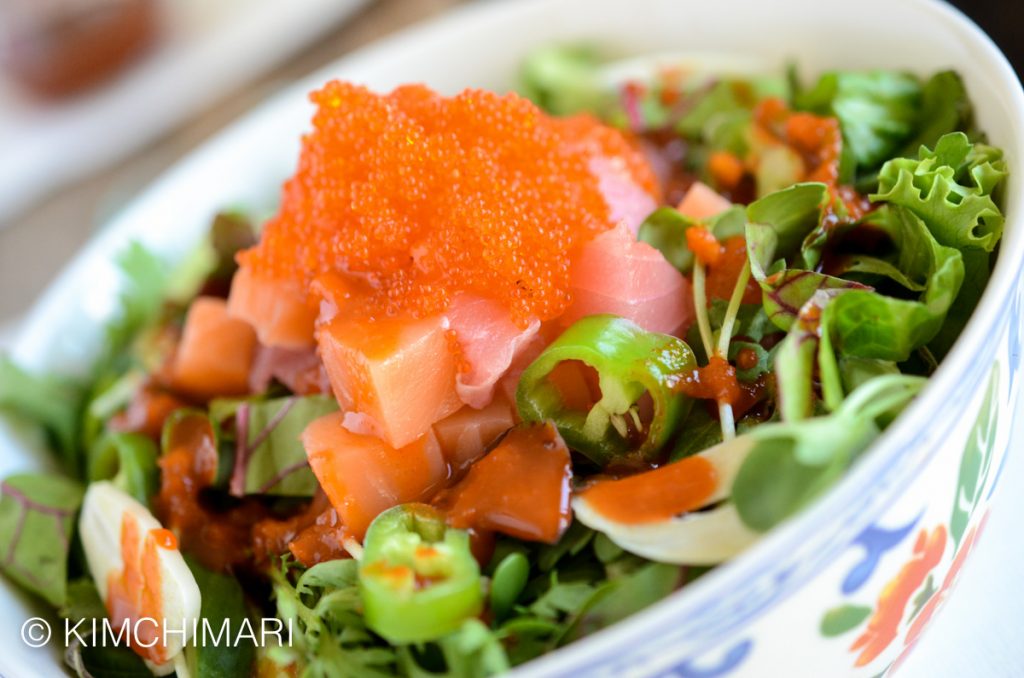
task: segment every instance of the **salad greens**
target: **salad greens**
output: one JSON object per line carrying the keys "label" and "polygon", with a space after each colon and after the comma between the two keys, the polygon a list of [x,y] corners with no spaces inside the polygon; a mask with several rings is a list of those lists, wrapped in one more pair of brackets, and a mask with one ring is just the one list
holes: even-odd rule
{"label": "salad greens", "polygon": [[125,280],[120,297],[120,316],[107,325],[107,360],[115,360],[121,349],[131,343],[140,331],[154,322],[163,308],[165,294],[172,276],[165,263],[137,242],[133,242],[117,257],[117,263]]}
{"label": "salad greens", "polygon": [[54,606],[64,605],[67,597],[68,563],[75,514],[82,501],[83,490],[78,482],[56,475],[34,474],[21,474],[9,477],[0,484],[0,570],[24,588],[40,596]]}
{"label": "salad greens", "polygon": [[878,420],[894,409],[899,409],[917,393],[927,380],[921,377],[894,374],[877,377],[860,386],[832,414],[793,422],[765,424],[750,431],[756,444],[742,465],[733,485],[733,500],[744,522],[749,526],[760,531],[769,529],[804,506],[837,480],[880,431]]}
{"label": "salad greens", "polygon": [[52,375],[33,375],[16,365],[6,355],[0,355],[0,409],[13,413],[25,420],[39,424],[41,429],[50,437],[53,447],[58,453],[66,468],[73,473],[77,472],[77,461],[76,441],[79,424],[79,414],[84,391],[72,381]]}
{"label": "salad greens", "polygon": [[822,75],[813,88],[797,93],[793,100],[797,108],[838,119],[843,133],[844,149],[851,157],[857,168],[871,169],[894,155],[910,137],[918,120],[922,95],[922,83],[911,74],[886,71],[861,72],[833,72]]}
{"label": "salad greens", "polygon": [[316,480],[309,468],[304,448],[299,439],[300,434],[312,420],[338,409],[336,401],[329,396],[318,395],[303,397],[290,396],[258,402],[235,403],[234,413],[237,444],[236,468],[231,482],[231,492],[237,496],[250,494],[312,497],[318,486]]}
{"label": "salad greens", "polygon": [[[71,641],[65,652],[65,662],[78,678],[87,678],[91,676],[115,676],[119,678],[148,678],[152,674],[140,657],[127,647],[113,647],[91,642],[93,637],[92,626],[94,619],[97,623],[107,616],[107,610],[92,579],[83,577],[68,581],[66,601],[57,611],[59,616],[66,621],[74,633],[70,634]],[[79,638],[86,642],[79,643]]]}
{"label": "salad greens", "polygon": [[[829,71],[806,87],[795,72],[750,76],[653,69],[643,80],[623,82],[619,65],[591,45],[538,48],[522,65],[522,91],[550,115],[589,113],[633,136],[661,171],[666,200],[639,223],[637,238],[662,254],[669,274],[686,278],[695,318],[685,338],[651,332],[624,318],[601,314],[541,329],[545,343],[513,370],[508,419],[492,439],[466,425],[458,434],[478,438],[479,457],[496,448],[513,422],[552,422],[573,453],[562,501],[620,473],[629,481],[738,449],[735,478],[700,506],[638,526],[682,542],[703,517],[755,537],[805,508],[837,481],[920,390],[966,325],[987,283],[1005,225],[1000,206],[1008,164],[975,128],[964,85],[953,71],[923,77],[896,71]],[[303,676],[389,676],[470,678],[498,674],[622,620],[692,581],[706,570],[680,558],[647,559],[628,551],[633,542],[567,519],[554,543],[537,543],[498,530],[457,529],[446,522],[445,493],[400,502],[402,478],[337,478],[339,488],[387,495],[361,542],[339,523],[337,487],[318,481],[302,438],[312,421],[342,420],[334,396],[296,387],[295,370],[324,367],[312,350],[253,345],[253,361],[272,365],[269,386],[235,390],[209,400],[178,392],[167,372],[193,298],[228,296],[238,252],[258,241],[251,221],[238,211],[216,217],[208,240],[175,271],[135,242],[117,258],[125,282],[102,355],[83,382],[30,373],[0,354],[0,410],[39,426],[67,474],[18,474],[0,484],[0,572],[74,622],[108,614],[76,545],[76,517],[89,483],[106,480],[153,511],[180,538],[184,515],[198,515],[203,548],[181,541],[202,599],[201,617],[214,627],[273,617],[291,630],[289,642],[265,648],[186,646],[183,664],[198,678],[250,675],[260,666]],[[75,642],[67,649],[67,664],[81,677],[150,675],[140,657],[125,648],[98,648]],[[679,200],[697,180],[722,202],[698,217]],[[363,451],[353,428],[342,454],[388,468],[382,444]],[[851,607],[823,621],[826,634],[842,629],[867,613]],[[437,429],[425,444],[400,451],[430,459]],[[374,432],[373,417],[347,419],[344,425]],[[211,564],[210,545],[236,552]],[[457,464],[427,470],[458,480]]]}
{"label": "salad greens", "polygon": [[[202,603],[200,617],[213,629],[219,631],[225,628],[236,629],[251,616],[242,586],[234,576],[211,571],[189,557],[186,561],[201,591]],[[192,675],[216,678],[251,675],[257,650],[254,645],[246,642],[234,643],[224,642],[207,644],[190,644],[185,650],[187,664]]]}
{"label": "salad greens", "polygon": [[455,678],[494,675],[614,623],[647,606],[703,573],[705,569],[652,563],[622,551],[609,540],[576,523],[555,546],[537,546],[515,541],[499,541],[481,580],[496,595],[515,602],[488,625],[475,618],[466,619],[456,630],[432,642],[391,647],[368,630],[358,589],[360,564],[350,560],[327,561],[304,571],[289,561],[272,573],[279,615],[299,630],[291,647],[275,647],[267,653],[282,665],[303,664],[308,675],[367,675],[450,676]]}
{"label": "salad greens", "polygon": [[1008,172],[1000,150],[979,142],[972,144],[961,131],[940,137],[933,149],[921,146],[918,159],[898,158],[887,162],[879,174],[878,190],[871,197],[873,201],[881,201],[904,207],[924,221],[937,241],[949,247],[981,249],[991,253],[1001,237],[1004,218],[996,203],[994,193]]}
{"label": "salad greens", "polygon": [[140,434],[111,432],[104,435],[97,444],[90,449],[88,461],[87,478],[89,482],[104,480],[112,480],[114,484],[141,503],[146,504],[156,494],[159,483],[159,472],[157,467],[158,449],[152,440]]}

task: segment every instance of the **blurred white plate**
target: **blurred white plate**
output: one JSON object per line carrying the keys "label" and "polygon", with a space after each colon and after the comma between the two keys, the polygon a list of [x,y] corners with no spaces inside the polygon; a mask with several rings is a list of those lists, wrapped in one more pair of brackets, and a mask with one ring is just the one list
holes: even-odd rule
{"label": "blurred white plate", "polygon": [[0,320],[0,352],[12,346],[15,340],[20,318]]}
{"label": "blurred white plate", "polygon": [[119,159],[273,66],[353,13],[369,0],[161,0],[161,11],[167,21],[159,44],[143,59],[105,85],[64,103],[49,105],[30,100],[0,76],[0,212],[0,227],[18,212],[51,191]]}

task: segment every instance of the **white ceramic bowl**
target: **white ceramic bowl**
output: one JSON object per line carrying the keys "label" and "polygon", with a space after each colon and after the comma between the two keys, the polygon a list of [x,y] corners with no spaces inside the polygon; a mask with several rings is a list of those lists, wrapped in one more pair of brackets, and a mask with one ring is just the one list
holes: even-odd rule
{"label": "white ceramic bowl", "polygon": [[[523,55],[538,44],[577,39],[598,40],[626,53],[717,52],[756,58],[771,68],[795,59],[805,75],[832,68],[901,68],[924,74],[953,67],[963,76],[977,111],[977,122],[1007,154],[1011,172],[1006,192],[1006,231],[994,275],[972,321],[925,391],[831,492],[740,557],[636,617],[519,670],[524,675],[619,675],[696,677],[785,675],[798,676],[878,675],[911,646],[921,626],[942,604],[980,528],[1007,454],[1010,419],[1019,392],[1024,221],[1019,195],[1024,169],[1024,96],[1011,68],[986,36],[954,9],[934,0],[860,0],[856,3],[803,0],[685,2],[676,0],[528,0],[482,3],[394,37],[329,66],[278,95],[180,163],[129,206],[62,274],[36,306],[14,350],[16,359],[33,367],[82,374],[103,338],[99,326],[116,306],[117,278],[112,256],[134,238],[169,261],[179,260],[202,236],[214,211],[225,205],[269,206],[295,163],[299,137],[311,113],[304,94],[331,77],[354,79],[382,89],[409,81],[424,81],[447,93],[470,85],[508,89]],[[0,673],[7,675],[60,675],[62,670],[53,650],[31,650],[15,640],[23,619],[40,611],[5,581],[0,586]],[[0,474],[41,463],[9,429],[0,429]],[[913,616],[922,585],[929,579],[937,593]]]}

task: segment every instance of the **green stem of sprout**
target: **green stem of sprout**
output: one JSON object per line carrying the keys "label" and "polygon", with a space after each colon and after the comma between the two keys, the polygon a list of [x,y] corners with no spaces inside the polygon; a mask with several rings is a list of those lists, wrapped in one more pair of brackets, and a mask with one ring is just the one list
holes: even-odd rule
{"label": "green stem of sprout", "polygon": [[[740,272],[730,298],[720,331],[719,340],[717,351],[723,358],[727,358],[732,335],[733,329],[745,289],[751,273],[749,260],[746,260]],[[732,440],[736,435],[734,413],[730,403],[719,401],[719,413],[723,436],[723,440]]]}
{"label": "green stem of sprout", "polygon": [[713,355],[713,341],[708,312],[705,281],[706,275],[706,266],[698,259],[694,261],[693,276],[693,288],[695,312],[699,331],[703,347],[709,360]]}
{"label": "green stem of sprout", "polygon": [[729,348],[735,323],[745,290],[751,274],[749,259],[744,265],[739,274],[726,311],[719,337],[718,353],[724,357],[728,355]]}

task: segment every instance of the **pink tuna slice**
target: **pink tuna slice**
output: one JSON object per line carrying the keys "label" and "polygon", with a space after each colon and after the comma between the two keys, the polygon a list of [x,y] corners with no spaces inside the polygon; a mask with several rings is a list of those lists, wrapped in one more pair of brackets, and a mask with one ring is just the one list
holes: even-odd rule
{"label": "pink tuna slice", "polygon": [[[516,403],[516,393],[520,377],[523,371],[539,357],[548,343],[546,328],[542,326],[540,330],[522,349],[499,382],[498,391],[503,394],[510,403]],[[549,325],[553,325],[558,320],[550,321]]]}
{"label": "pink tuna slice", "polygon": [[634,235],[646,217],[657,208],[658,204],[654,197],[635,181],[624,160],[619,157],[602,157],[591,158],[590,171],[598,178],[599,188],[609,208],[609,220],[611,224],[624,224]]}
{"label": "pink tuna slice", "polygon": [[325,371],[315,348],[299,349],[259,346],[249,377],[249,388],[254,393],[262,393],[267,390],[272,379],[276,379],[294,392],[304,394],[312,392],[330,393],[330,384]]}
{"label": "pink tuna slice", "polygon": [[635,239],[635,235],[623,224],[597,236],[582,248],[573,263],[570,280],[573,302],[560,320],[566,326],[585,316],[608,313],[629,319],[648,331],[684,335],[695,316],[690,284],[663,256],[657,249]]}
{"label": "pink tuna slice", "polygon": [[456,392],[463,403],[477,409],[485,408],[494,397],[495,386],[516,358],[538,332],[541,323],[535,319],[525,328],[518,327],[511,319],[508,310],[496,301],[461,293],[453,299],[445,316],[459,344],[463,358],[470,369],[456,376]]}

